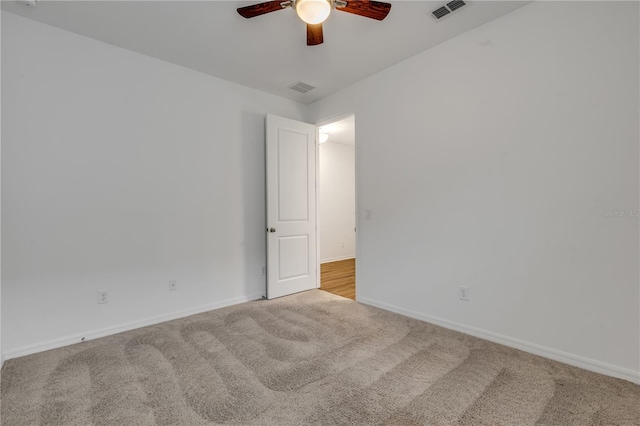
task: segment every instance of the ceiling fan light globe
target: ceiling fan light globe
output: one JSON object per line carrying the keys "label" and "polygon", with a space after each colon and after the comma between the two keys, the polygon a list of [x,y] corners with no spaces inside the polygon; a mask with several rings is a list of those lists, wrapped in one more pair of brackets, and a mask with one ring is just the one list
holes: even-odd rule
{"label": "ceiling fan light globe", "polygon": [[319,24],[325,21],[328,17],[331,11],[331,3],[327,0],[297,0],[295,5],[298,16],[307,24]]}

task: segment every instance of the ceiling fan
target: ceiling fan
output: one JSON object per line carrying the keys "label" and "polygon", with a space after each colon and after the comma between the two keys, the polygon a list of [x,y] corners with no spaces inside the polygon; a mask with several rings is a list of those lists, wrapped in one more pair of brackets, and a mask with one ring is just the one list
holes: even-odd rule
{"label": "ceiling fan", "polygon": [[279,0],[277,1],[269,1],[257,4],[239,8],[237,10],[239,14],[245,18],[251,18],[268,13],[288,8],[293,8],[301,19],[307,24],[307,45],[310,46],[318,45],[323,43],[323,33],[322,24],[329,16],[333,9],[346,12],[381,21],[386,18],[391,8],[391,4],[372,0],[293,0],[285,1]]}

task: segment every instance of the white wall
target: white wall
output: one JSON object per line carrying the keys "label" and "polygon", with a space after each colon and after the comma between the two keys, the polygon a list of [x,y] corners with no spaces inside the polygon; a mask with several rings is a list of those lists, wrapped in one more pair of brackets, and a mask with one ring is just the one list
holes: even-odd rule
{"label": "white wall", "polygon": [[[2,251],[1,246],[2,236],[1,225],[0,228],[0,370],[4,363],[4,354],[2,350],[2,301],[1,297],[2,291],[2,268],[1,255]],[[0,195],[1,195],[1,179],[2,173],[1,174],[2,166],[1,156],[2,148],[1,150],[2,142],[1,144],[2,126],[2,121],[0,118]],[[0,10],[0,47],[2,43],[2,13]],[[0,80],[1,82],[2,71],[1,73],[2,68],[1,63],[2,65],[1,54],[0,57]],[[0,197],[0,224],[1,222],[1,196]],[[1,98],[2,88],[0,83],[0,100]]]}
{"label": "white wall", "polygon": [[[639,209],[638,165],[639,117],[639,15],[637,2],[535,2],[364,80],[311,105],[309,113],[317,122],[342,114],[357,114],[358,250],[358,299],[608,374],[639,381],[639,219],[634,213],[608,217],[607,212]],[[469,286],[470,302],[457,300],[460,285]],[[372,219],[364,220],[364,208],[372,208]]]}
{"label": "white wall", "polygon": [[319,146],[319,224],[320,262],[326,262],[354,258],[356,253],[355,246],[355,146],[327,141]]}
{"label": "white wall", "polygon": [[[265,277],[260,274],[265,261],[264,116],[267,112],[301,120],[302,105],[9,14],[2,13],[2,249],[2,328],[3,350],[9,357],[78,340],[83,336],[93,337],[150,321],[259,297],[264,293]],[[97,305],[98,289],[109,290],[109,304]],[[178,291],[168,292],[168,280],[177,280]]]}

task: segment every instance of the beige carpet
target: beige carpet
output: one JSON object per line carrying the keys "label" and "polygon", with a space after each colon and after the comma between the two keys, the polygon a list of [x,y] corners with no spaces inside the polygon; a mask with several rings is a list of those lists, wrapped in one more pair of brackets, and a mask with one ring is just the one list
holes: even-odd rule
{"label": "beige carpet", "polygon": [[250,424],[262,425],[640,425],[640,385],[595,374],[384,311],[316,290],[272,301],[257,301],[8,361],[1,372],[1,425],[154,425]]}

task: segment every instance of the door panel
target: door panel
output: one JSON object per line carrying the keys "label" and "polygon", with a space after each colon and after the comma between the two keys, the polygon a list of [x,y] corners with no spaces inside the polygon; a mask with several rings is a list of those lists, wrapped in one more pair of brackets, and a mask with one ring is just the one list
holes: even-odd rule
{"label": "door panel", "polygon": [[309,200],[309,185],[308,154],[307,134],[279,128],[278,133],[277,149],[278,177],[277,190],[280,195],[278,199],[278,215],[279,221],[306,221],[310,218],[308,214]]}
{"label": "door panel", "polygon": [[298,292],[315,288],[317,284],[316,257],[316,213],[315,126],[308,124],[268,114],[266,142],[267,178],[267,298],[271,299]]}
{"label": "door panel", "polygon": [[309,263],[307,255],[309,251],[309,240],[307,235],[296,235],[298,236],[278,237],[279,274],[278,280],[282,280],[305,277],[309,275]]}

